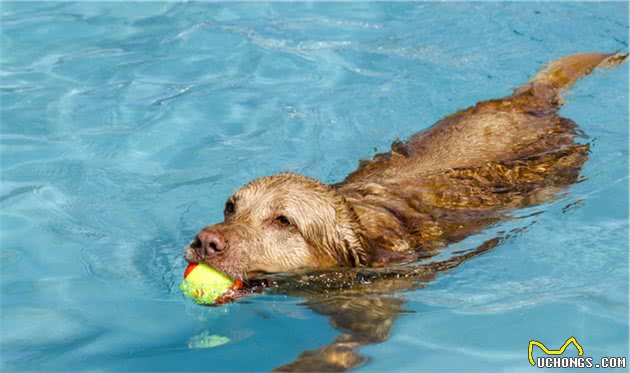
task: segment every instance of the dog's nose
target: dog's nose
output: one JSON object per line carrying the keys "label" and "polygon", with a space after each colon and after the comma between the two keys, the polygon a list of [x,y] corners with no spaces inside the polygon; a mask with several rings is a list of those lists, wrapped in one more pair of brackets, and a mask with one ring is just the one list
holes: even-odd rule
{"label": "dog's nose", "polygon": [[202,230],[195,238],[190,245],[190,247],[196,250],[203,256],[211,256],[223,250],[225,246],[225,241],[221,235],[217,232],[213,230]]}

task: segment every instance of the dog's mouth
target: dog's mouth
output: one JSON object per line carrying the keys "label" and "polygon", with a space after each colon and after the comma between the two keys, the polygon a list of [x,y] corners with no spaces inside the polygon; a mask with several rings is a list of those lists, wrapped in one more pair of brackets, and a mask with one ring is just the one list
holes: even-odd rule
{"label": "dog's mouth", "polygon": [[255,280],[259,279],[263,276],[269,273],[266,272],[261,270],[254,270],[252,271],[248,271],[245,276],[247,280]]}
{"label": "dog's mouth", "polygon": [[269,273],[263,270],[256,269],[248,271],[243,271],[240,276],[234,276],[234,274],[219,264],[206,260],[208,258],[201,257],[194,249],[190,247],[186,247],[184,251],[184,258],[188,263],[192,264],[205,263],[214,268],[222,272],[231,277],[235,280],[239,279],[249,283],[251,281],[256,282]]}

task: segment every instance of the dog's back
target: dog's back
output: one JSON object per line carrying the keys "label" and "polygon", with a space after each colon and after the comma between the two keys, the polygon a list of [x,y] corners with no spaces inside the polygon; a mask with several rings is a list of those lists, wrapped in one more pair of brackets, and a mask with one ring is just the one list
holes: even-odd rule
{"label": "dog's back", "polygon": [[441,246],[467,236],[499,218],[509,208],[521,207],[544,201],[552,197],[558,189],[574,183],[588,155],[588,145],[577,144],[574,139],[577,135],[575,122],[557,115],[562,102],[560,94],[583,76],[600,67],[609,67],[624,61],[627,55],[584,53],[566,57],[550,64],[528,83],[516,89],[513,95],[502,99],[486,101],[442,119],[427,131],[413,136],[406,142],[394,142],[391,152],[375,156],[373,160],[365,161],[337,187],[353,205],[363,225],[380,246],[399,251],[422,246]]}

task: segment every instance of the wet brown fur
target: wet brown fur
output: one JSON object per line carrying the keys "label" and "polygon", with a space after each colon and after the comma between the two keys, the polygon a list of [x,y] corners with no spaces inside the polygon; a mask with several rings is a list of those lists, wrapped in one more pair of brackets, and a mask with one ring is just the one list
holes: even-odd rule
{"label": "wet brown fur", "polygon": [[[576,126],[571,120],[558,116],[558,110],[562,103],[560,92],[597,67],[609,67],[624,61],[625,55],[586,53],[566,57],[554,62],[509,97],[483,102],[444,118],[428,130],[414,136],[405,142],[394,142],[391,151],[364,162],[341,183],[330,186],[308,177],[287,173],[256,179],[230,197],[236,211],[226,215],[225,222],[204,229],[205,234],[217,234],[225,240],[225,249],[210,256],[204,251],[188,249],[186,255],[189,261],[205,261],[235,277],[245,277],[262,272],[288,272],[311,268],[383,265],[383,254],[392,258],[400,257],[385,252],[414,252],[432,250],[462,239],[502,217],[510,209],[534,204],[549,199],[561,188],[575,182],[588,155],[588,145],[575,144]],[[290,225],[282,226],[275,221],[281,216],[288,218]]]}
{"label": "wet brown fur", "polygon": [[[573,121],[559,116],[558,111],[563,102],[560,95],[578,79],[599,67],[612,67],[623,62],[628,55],[584,53],[566,57],[551,63],[528,83],[516,89],[510,97],[482,102],[442,119],[429,129],[403,142],[395,141],[390,152],[377,155],[371,160],[361,162],[360,167],[339,184],[327,185],[308,177],[287,173],[257,179],[236,192],[230,199],[235,205],[235,212],[227,212],[223,223],[205,228],[203,232],[221,235],[227,245],[219,252],[212,254],[188,247],[184,255],[188,261],[205,261],[233,276],[250,277],[262,272],[286,272],[339,267],[378,267],[420,256],[430,256],[441,247],[463,239],[504,218],[510,210],[539,203],[553,198],[565,187],[577,181],[582,167],[588,156],[589,146],[575,141],[579,134]],[[307,294],[308,304],[316,311],[329,316],[332,324],[344,333],[334,341],[319,349],[303,353],[294,362],[279,369],[294,371],[341,371],[360,364],[365,360],[353,350],[358,346],[385,340],[393,321],[400,311],[402,301],[391,297],[356,297],[357,292],[362,294],[415,287],[419,279],[430,278],[443,269],[438,268],[426,273],[414,273],[414,280],[388,279],[330,295]],[[498,243],[492,240],[473,251],[475,255],[486,251]],[[291,224],[281,224],[281,217],[286,217]]]}

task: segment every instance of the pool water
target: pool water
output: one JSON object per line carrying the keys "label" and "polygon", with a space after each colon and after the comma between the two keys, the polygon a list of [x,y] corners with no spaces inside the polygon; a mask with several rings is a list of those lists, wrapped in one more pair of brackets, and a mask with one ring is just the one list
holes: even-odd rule
{"label": "pool water", "polygon": [[[267,371],[294,360],[300,353],[330,343],[339,333],[300,299],[282,294],[264,294],[222,307],[200,307],[185,299],[177,287],[185,267],[181,250],[201,227],[221,220],[223,202],[235,189],[252,178],[281,171],[298,172],[337,183],[363,159],[388,148],[392,141],[420,131],[446,115],[482,100],[507,95],[547,61],[575,52],[628,50],[628,3],[117,3],[21,3],[1,2],[0,250],[1,268],[0,370],[10,371]],[[473,247],[501,231],[517,231],[493,250],[437,277],[422,289],[391,295],[406,302],[388,340],[359,349],[369,360],[357,371],[508,372],[531,371],[526,350],[532,338],[554,349],[574,335],[589,356],[628,356],[628,64],[582,79],[567,96],[562,114],[576,121],[590,138],[593,151],[581,175],[586,179],[554,201],[514,213],[515,218],[455,245],[451,250]]]}

